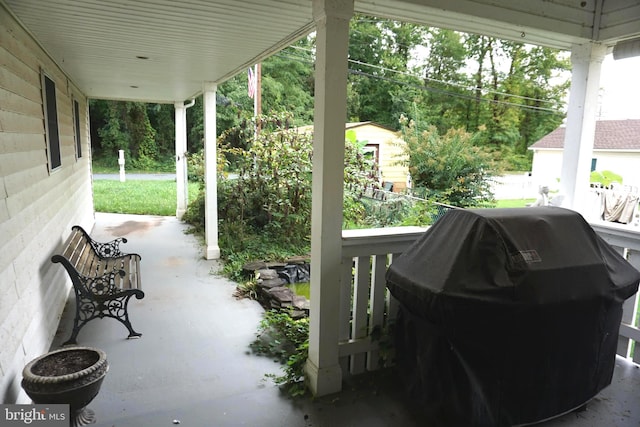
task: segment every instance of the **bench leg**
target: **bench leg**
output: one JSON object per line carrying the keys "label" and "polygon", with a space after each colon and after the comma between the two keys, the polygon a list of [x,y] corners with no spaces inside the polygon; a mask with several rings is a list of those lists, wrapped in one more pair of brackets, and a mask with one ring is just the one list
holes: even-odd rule
{"label": "bench leg", "polygon": [[84,323],[78,327],[78,323],[77,316],[75,320],[74,319],[74,324],[72,333],[69,339],[62,344],[62,346],[73,345],[77,345],[77,336]]}
{"label": "bench leg", "polygon": [[122,323],[129,331],[128,339],[137,338],[141,337],[143,335],[134,330],[129,319],[128,308],[128,304],[131,297],[136,296],[136,298],[141,299],[144,295],[142,291],[137,290],[133,291],[129,291],[125,294],[121,295],[114,299],[105,303],[102,316],[111,317]]}
{"label": "bench leg", "polygon": [[85,298],[81,295],[76,295],[76,310],[72,333],[70,337],[63,345],[72,345],[77,344],[77,336],[81,329],[90,321],[97,318],[109,317],[119,321],[127,328],[129,332],[127,339],[138,338],[143,335],[135,331],[129,319],[128,310],[128,303],[130,298],[134,296],[139,299],[143,298],[144,294],[142,291],[137,290],[133,291],[129,291],[114,298],[105,300],[98,302],[91,299]]}
{"label": "bench leg", "polygon": [[91,300],[83,298],[76,291],[76,310],[74,319],[73,328],[70,338],[62,344],[63,346],[70,345],[77,345],[77,336],[82,327],[91,320],[100,317],[98,313],[99,309],[98,304]]}

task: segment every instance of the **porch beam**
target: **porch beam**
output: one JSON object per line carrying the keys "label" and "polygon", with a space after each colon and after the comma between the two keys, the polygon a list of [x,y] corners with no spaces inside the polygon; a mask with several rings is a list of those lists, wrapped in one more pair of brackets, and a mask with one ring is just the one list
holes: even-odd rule
{"label": "porch beam", "polygon": [[588,214],[586,204],[589,188],[590,167],[594,144],[598,98],[602,62],[606,54],[607,46],[596,43],[587,43],[573,46],[571,53],[572,73],[566,125],[560,185],[560,191],[564,198],[562,206],[572,209],[583,214]]}
{"label": "porch beam", "polygon": [[216,100],[217,86],[215,83],[205,82],[203,91],[204,139],[205,161],[205,243],[206,247],[205,254],[205,259],[220,259],[220,249],[218,243],[217,188],[217,151],[216,128]]}
{"label": "porch beam", "polygon": [[186,154],[186,134],[187,130],[186,123],[186,108],[183,101],[174,102],[175,126],[175,149],[176,171],[176,187],[177,191],[176,218],[181,219],[186,211],[187,203],[186,178],[187,180],[185,152]]}
{"label": "porch beam", "polygon": [[313,0],[313,15],[316,27],[316,46],[312,191],[311,246],[311,291],[309,357],[305,368],[309,387],[316,397],[341,391],[342,374],[339,362],[339,320],[341,269],[341,244],[343,197],[346,106],[346,98],[349,22],[353,14],[353,0]]}

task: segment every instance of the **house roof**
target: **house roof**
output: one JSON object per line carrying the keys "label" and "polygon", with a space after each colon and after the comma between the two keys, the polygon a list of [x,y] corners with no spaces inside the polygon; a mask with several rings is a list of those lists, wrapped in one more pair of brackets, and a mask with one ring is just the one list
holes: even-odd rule
{"label": "house roof", "polygon": [[[345,124],[345,130],[354,129],[365,126],[371,126],[386,130],[390,132],[397,132],[392,129],[382,125],[376,123],[371,121],[366,121],[362,122],[349,122]],[[309,125],[300,126],[297,128],[299,132],[304,133],[309,132],[313,132],[314,127],[313,123]]]}
{"label": "house roof", "polygon": [[[599,150],[640,150],[640,119],[628,119],[626,120],[607,120],[597,121],[595,134],[594,149]],[[561,126],[545,136],[528,148],[533,150],[538,149],[561,149],[564,147],[565,127]]]}
{"label": "house roof", "polygon": [[[6,25],[8,15],[12,14],[64,72],[71,82],[90,98],[128,100],[171,103],[186,100],[203,92],[204,81],[219,84],[313,31],[315,27],[313,11],[323,3],[310,0],[72,0],[0,0],[0,30]],[[527,1],[499,0],[353,0],[355,12],[359,13],[562,49],[592,41],[611,46],[640,37],[640,7],[636,1],[624,0],[531,0]],[[327,4],[348,4],[349,0],[339,0]],[[11,40],[12,28],[2,35]]]}

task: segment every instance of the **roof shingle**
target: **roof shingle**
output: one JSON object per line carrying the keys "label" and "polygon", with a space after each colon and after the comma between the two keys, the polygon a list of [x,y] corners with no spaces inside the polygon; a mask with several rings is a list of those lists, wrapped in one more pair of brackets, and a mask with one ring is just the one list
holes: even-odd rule
{"label": "roof shingle", "polygon": [[[595,134],[594,149],[603,150],[640,150],[640,119],[629,119],[625,120],[605,120],[597,121]],[[560,149],[564,147],[565,127],[561,126],[545,136],[535,143],[530,146],[531,149],[536,149],[555,148]]]}

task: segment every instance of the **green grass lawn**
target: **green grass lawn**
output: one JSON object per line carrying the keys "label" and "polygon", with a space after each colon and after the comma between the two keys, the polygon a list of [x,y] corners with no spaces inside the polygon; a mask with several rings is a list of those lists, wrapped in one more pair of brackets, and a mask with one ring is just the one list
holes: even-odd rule
{"label": "green grass lawn", "polygon": [[534,203],[537,199],[506,199],[502,200],[496,200],[496,208],[508,208],[525,207],[529,204]]}
{"label": "green grass lawn", "polygon": [[[128,180],[124,182],[109,180],[94,180],[93,184],[94,196],[94,207],[97,212],[174,216],[176,212],[176,201],[177,197],[176,182],[172,180]],[[189,183],[188,191],[190,200],[194,199],[198,191],[198,183]]]}

